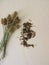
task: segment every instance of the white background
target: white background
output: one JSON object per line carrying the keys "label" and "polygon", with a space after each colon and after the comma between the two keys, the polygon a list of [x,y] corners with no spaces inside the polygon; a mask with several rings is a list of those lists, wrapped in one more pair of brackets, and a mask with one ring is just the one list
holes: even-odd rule
{"label": "white background", "polygon": [[[8,46],[6,51],[7,51],[6,57],[5,58],[0,65],[49,65],[49,0],[0,0],[0,21],[1,19],[1,18],[6,17],[10,12],[10,14],[14,12],[14,11],[18,11],[21,19],[22,19],[22,22],[24,22],[29,19],[31,19],[35,26],[34,29],[36,32],[36,37],[35,38],[30,40],[30,44],[31,43],[35,44],[35,48],[26,48],[20,45],[20,39],[19,41],[20,36],[21,28],[14,33],[9,41]],[[0,40],[1,40],[3,36],[3,31],[1,23],[0,25]]]}

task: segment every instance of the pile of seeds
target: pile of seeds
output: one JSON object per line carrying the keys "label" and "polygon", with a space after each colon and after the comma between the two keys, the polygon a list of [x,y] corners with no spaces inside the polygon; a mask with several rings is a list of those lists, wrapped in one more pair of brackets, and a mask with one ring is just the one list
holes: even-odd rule
{"label": "pile of seeds", "polygon": [[33,23],[27,22],[23,24],[23,28],[21,34],[21,35],[22,40],[21,38],[22,42],[21,44],[24,46],[29,47],[31,46],[34,47],[34,44],[29,44],[26,42],[30,39],[35,37],[36,35],[35,31],[31,30],[32,24]]}

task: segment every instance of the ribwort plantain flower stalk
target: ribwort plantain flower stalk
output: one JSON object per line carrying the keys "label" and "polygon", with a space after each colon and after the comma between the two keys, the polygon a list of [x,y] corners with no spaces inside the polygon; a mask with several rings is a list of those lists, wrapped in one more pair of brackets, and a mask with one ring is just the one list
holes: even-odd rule
{"label": "ribwort plantain flower stalk", "polygon": [[3,54],[1,58],[2,59],[5,57],[6,53],[6,48],[8,41],[13,33],[14,33],[14,31],[20,28],[20,21],[21,21],[18,15],[18,12],[15,11],[13,14],[9,14],[6,18],[2,18],[1,21],[1,23],[3,27],[3,38],[0,43],[0,54],[3,50]]}

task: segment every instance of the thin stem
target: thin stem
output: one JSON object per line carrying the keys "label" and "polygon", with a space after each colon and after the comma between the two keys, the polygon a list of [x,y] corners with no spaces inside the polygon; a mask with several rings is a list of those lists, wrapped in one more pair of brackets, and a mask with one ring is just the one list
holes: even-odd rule
{"label": "thin stem", "polygon": [[8,31],[5,29],[4,35],[2,40],[1,43],[1,49],[3,50],[3,54],[2,58],[4,58],[6,54],[6,47],[9,39],[9,35],[10,36]]}
{"label": "thin stem", "polygon": [[6,34],[3,46],[4,48],[3,59],[5,57],[6,53],[6,48],[9,38],[9,34],[7,32]]}

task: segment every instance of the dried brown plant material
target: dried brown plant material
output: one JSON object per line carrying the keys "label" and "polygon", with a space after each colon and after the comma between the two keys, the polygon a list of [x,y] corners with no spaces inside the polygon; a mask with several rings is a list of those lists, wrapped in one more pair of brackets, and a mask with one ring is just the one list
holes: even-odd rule
{"label": "dried brown plant material", "polygon": [[6,28],[4,29],[3,27],[4,32],[3,30],[4,35],[0,45],[0,49],[1,53],[3,49],[3,57],[1,58],[4,58],[6,54],[6,48],[8,41],[9,40],[11,36],[14,31],[20,28],[20,21],[21,21],[18,15],[18,12],[15,11],[13,14],[9,14],[6,18],[2,18],[1,20],[1,24]]}
{"label": "dried brown plant material", "polygon": [[14,19],[18,14],[19,13],[15,11],[12,15],[12,19]]}
{"label": "dried brown plant material", "polygon": [[23,24],[23,28],[21,34],[22,39],[20,40],[23,40],[21,44],[24,46],[29,47],[31,46],[34,47],[34,44],[29,44],[26,42],[30,39],[35,37],[36,36],[36,32],[32,30],[31,31],[32,23],[28,22],[27,22]]}
{"label": "dried brown plant material", "polygon": [[6,18],[2,18],[1,20],[1,24],[6,25],[7,25],[7,19]]}

